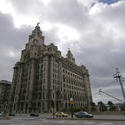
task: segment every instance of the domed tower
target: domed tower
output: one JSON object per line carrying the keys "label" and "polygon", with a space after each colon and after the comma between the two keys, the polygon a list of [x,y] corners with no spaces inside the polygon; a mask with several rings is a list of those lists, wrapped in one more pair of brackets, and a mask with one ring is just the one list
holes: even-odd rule
{"label": "domed tower", "polygon": [[70,62],[75,63],[75,58],[74,58],[72,53],[71,52],[69,48],[68,51],[66,55],[67,58]]}
{"label": "domed tower", "polygon": [[34,44],[34,43],[39,45],[43,45],[44,43],[44,36],[42,36],[42,33],[39,26],[39,23],[37,23],[37,25],[34,30],[33,30],[31,35],[29,35],[29,43]]}

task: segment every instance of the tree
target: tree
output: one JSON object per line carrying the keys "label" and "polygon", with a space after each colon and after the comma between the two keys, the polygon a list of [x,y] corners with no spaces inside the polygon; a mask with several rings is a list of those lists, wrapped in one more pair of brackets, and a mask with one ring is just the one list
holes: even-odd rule
{"label": "tree", "polygon": [[125,103],[120,106],[121,111],[125,111]]}
{"label": "tree", "polygon": [[116,108],[114,104],[110,101],[109,100],[107,104],[109,105],[109,111],[116,111]]}
{"label": "tree", "polygon": [[107,107],[105,105],[101,100],[99,103],[98,101],[99,111],[102,112],[107,111]]}
{"label": "tree", "polygon": [[91,111],[95,112],[96,110],[96,105],[93,101],[91,104]]}

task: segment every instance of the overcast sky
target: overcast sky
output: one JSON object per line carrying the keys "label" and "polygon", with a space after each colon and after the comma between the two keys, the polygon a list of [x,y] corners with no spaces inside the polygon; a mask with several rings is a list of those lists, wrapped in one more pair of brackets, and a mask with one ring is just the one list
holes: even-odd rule
{"label": "overcast sky", "polygon": [[[121,73],[124,78],[125,76],[125,0],[0,0],[0,80],[12,80],[13,70],[14,65],[20,58],[21,50],[24,49],[25,44],[28,42],[28,36],[32,31],[37,22],[40,22],[40,26],[43,33],[45,37],[45,44],[53,43],[58,46],[61,51],[64,57],[69,47],[72,52],[78,65],[84,64],[89,71],[90,75],[91,88],[92,86],[93,99],[95,102],[102,101],[106,103],[109,100],[111,100],[111,98],[105,96],[97,93],[99,89],[121,99],[123,99],[121,91],[119,84],[114,80],[112,75],[115,71],[115,68],[119,68]],[[112,101],[117,102],[113,98]],[[123,82],[123,83],[125,87],[125,82]]]}

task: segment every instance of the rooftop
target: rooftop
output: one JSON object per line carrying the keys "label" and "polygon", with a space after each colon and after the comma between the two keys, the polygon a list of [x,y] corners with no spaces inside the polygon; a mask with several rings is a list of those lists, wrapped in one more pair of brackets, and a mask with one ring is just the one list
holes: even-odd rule
{"label": "rooftop", "polygon": [[11,82],[6,80],[1,80],[0,83],[7,84],[11,84]]}

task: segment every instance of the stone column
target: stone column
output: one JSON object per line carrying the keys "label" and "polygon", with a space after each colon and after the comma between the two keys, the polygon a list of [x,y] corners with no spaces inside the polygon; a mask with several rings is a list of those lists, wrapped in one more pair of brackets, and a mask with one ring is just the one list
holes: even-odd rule
{"label": "stone column", "polygon": [[21,63],[19,66],[19,72],[18,81],[16,87],[16,91],[15,89],[16,93],[15,91],[15,97],[14,101],[17,106],[15,107],[15,111],[19,112],[18,111],[18,105],[19,107],[18,103],[20,103],[19,95],[20,93],[22,81],[22,78],[23,66]]}
{"label": "stone column", "polygon": [[30,78],[29,91],[28,96],[29,94],[29,99],[28,100],[29,102],[28,109],[32,111],[32,95],[33,89],[34,79],[35,75],[34,77],[35,72],[34,68],[36,67],[34,65],[35,61],[33,58],[31,61],[31,64],[29,65],[31,65]]}

